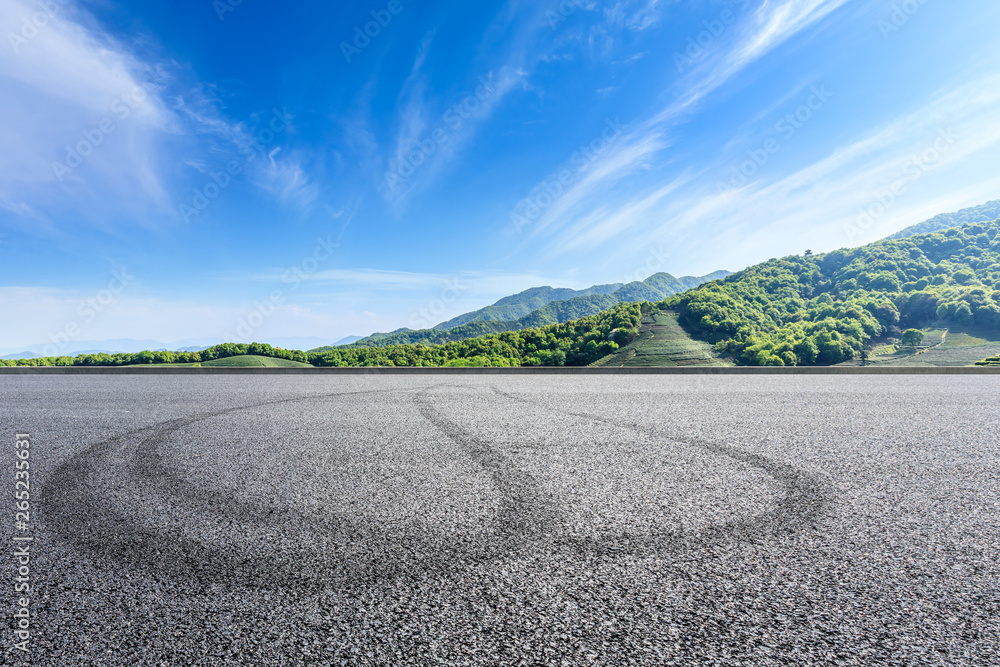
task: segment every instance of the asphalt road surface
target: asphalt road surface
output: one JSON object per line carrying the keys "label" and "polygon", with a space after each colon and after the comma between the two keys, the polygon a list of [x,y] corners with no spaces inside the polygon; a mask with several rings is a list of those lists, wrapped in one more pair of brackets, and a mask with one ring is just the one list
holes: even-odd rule
{"label": "asphalt road surface", "polygon": [[[0,376],[0,479],[3,486],[3,662],[39,665],[333,664],[644,665],[697,664],[1000,665],[1000,377],[914,376],[108,376]],[[16,537],[30,536],[30,637],[27,656],[15,647],[18,562],[12,555]],[[17,528],[14,503],[15,433],[30,433],[31,521]]]}

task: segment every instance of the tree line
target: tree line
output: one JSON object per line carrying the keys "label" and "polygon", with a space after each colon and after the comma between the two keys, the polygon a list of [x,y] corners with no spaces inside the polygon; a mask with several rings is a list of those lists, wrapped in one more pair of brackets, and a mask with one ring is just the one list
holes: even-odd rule
{"label": "tree line", "polygon": [[405,344],[382,347],[351,347],[324,349],[308,352],[282,349],[259,343],[244,344],[228,343],[215,346],[200,352],[145,351],[136,353],[92,354],[0,361],[3,366],[53,366],[118,367],[148,365],[201,363],[235,356],[252,355],[285,359],[321,367],[430,367],[471,366],[494,367],[586,365],[617,350],[619,346],[631,341],[637,334],[644,312],[649,312],[653,305],[629,303],[621,305],[593,316],[565,323],[486,335],[439,345]]}

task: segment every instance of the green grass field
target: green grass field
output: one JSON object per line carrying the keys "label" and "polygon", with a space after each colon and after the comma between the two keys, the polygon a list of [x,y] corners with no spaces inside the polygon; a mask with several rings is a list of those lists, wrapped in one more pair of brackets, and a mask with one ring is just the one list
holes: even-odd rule
{"label": "green grass field", "polygon": [[236,356],[202,363],[202,367],[261,367],[284,368],[298,368],[313,367],[309,364],[276,358],[259,356],[245,355],[243,356]]}
{"label": "green grass field", "polygon": [[275,358],[250,355],[242,355],[200,363],[180,364],[145,364],[131,367],[153,367],[162,368],[166,367],[181,368],[194,368],[198,367],[213,368],[230,368],[237,367],[241,368],[254,367],[283,368],[312,368],[310,364]]}
{"label": "green grass field", "polygon": [[713,351],[710,343],[696,340],[680,325],[675,313],[663,311],[653,313],[644,319],[637,340],[621,348],[614,354],[597,361],[591,366],[658,367],[715,366],[732,365],[719,358]]}

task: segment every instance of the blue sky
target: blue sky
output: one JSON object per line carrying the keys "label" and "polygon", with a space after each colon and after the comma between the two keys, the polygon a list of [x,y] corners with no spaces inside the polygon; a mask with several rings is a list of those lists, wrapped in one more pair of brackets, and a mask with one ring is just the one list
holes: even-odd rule
{"label": "blue sky", "polygon": [[0,303],[5,314],[0,350],[42,343],[125,338],[177,341],[336,339],[347,335],[434,324],[528,287],[547,284],[574,287],[644,278],[657,270],[682,275],[739,269],[771,257],[867,243],[938,213],[981,203],[1000,194],[1000,56],[995,49],[1000,7],[994,0],[918,0],[552,1],[274,3],[222,0],[0,0],[0,272]]}

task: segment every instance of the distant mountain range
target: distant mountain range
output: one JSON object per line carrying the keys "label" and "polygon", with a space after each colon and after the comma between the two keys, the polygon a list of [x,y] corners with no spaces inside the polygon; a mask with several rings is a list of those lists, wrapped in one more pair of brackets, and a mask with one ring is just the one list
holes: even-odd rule
{"label": "distant mountain range", "polygon": [[332,345],[337,346],[348,345],[354,343],[363,339],[363,336],[349,336],[340,340]]}
{"label": "distant mountain range", "polygon": [[[668,273],[658,273],[643,281],[626,284],[618,283],[598,285],[582,290],[546,287],[531,288],[518,294],[506,297],[485,308],[461,315],[438,325],[433,329],[452,329],[470,322],[507,322],[519,320],[550,304],[558,302],[572,302],[581,305],[587,303],[586,297],[600,297],[609,295],[615,298],[609,303],[656,300],[691,289],[709,281],[727,276],[728,272],[720,271],[707,276],[675,278]],[[560,323],[568,320],[560,319],[556,308],[549,311],[552,315],[550,323]],[[608,300],[597,298],[589,302],[604,303]]]}
{"label": "distant mountain range", "polygon": [[960,210],[957,212],[940,214],[926,221],[908,227],[886,238],[886,240],[899,240],[909,238],[916,235],[931,233],[971,223],[991,222],[1000,218],[1000,198],[981,205]]}
{"label": "distant mountain range", "polygon": [[20,353],[16,353],[0,356],[0,359],[5,360],[30,359],[41,358],[41,355],[30,352],[22,352]]}
{"label": "distant mountain range", "polygon": [[[593,315],[621,303],[648,301],[658,301],[731,274],[726,271],[718,271],[701,277],[686,276],[678,278],[666,273],[658,273],[640,282],[598,285],[582,290],[546,287],[531,288],[518,294],[506,297],[485,308],[464,314],[426,330],[401,329],[390,333],[378,333],[351,343],[350,347],[381,347],[398,344],[438,344],[466,339],[482,335],[562,323]],[[321,351],[332,348],[336,345],[314,350]]]}

